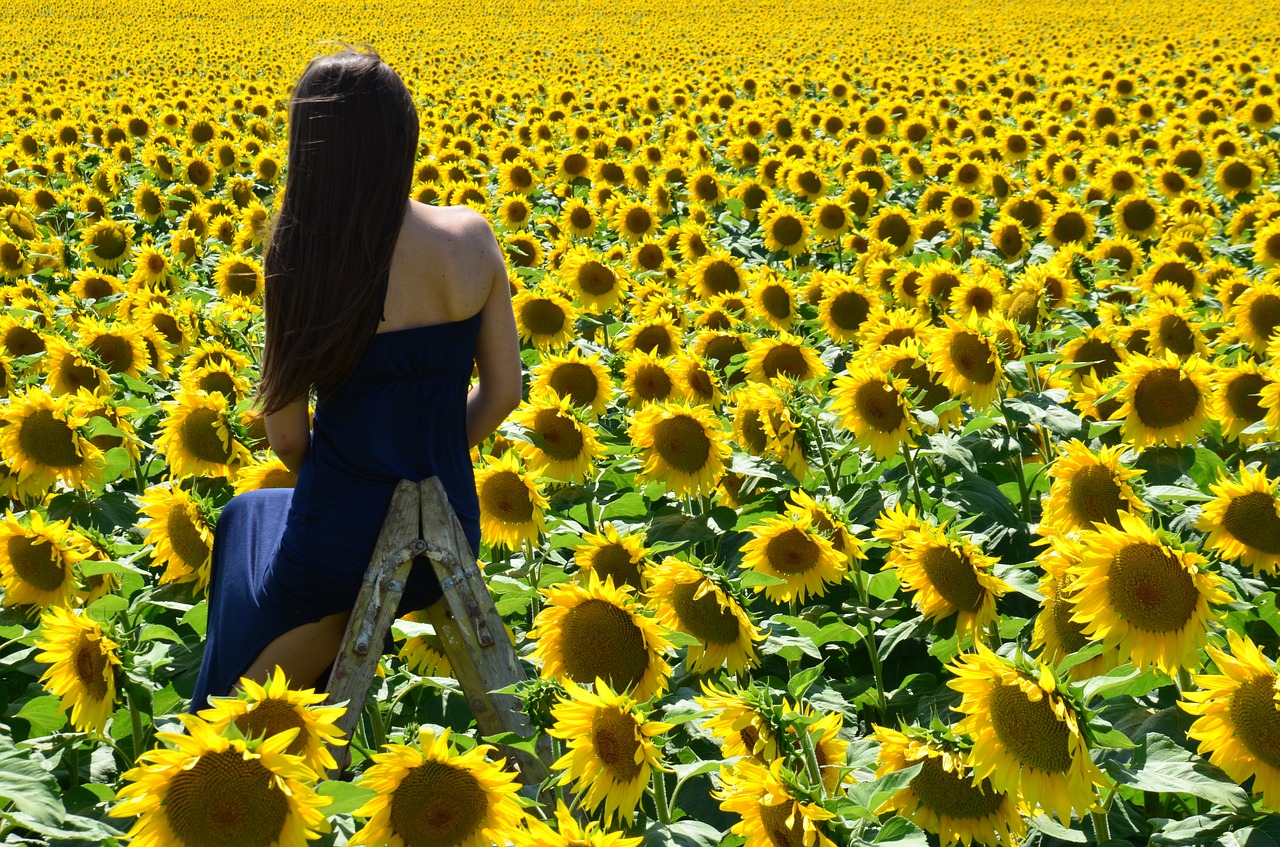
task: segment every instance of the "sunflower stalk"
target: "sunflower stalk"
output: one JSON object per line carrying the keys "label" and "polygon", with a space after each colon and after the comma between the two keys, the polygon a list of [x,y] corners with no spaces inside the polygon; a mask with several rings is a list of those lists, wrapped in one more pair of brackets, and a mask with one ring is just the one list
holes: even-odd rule
{"label": "sunflower stalk", "polygon": [[75,791],[79,784],[79,748],[77,742],[68,745],[65,749],[64,758],[68,771],[68,777],[67,792]]}
{"label": "sunflower stalk", "polygon": [[1095,843],[1101,845],[1111,840],[1109,825],[1106,810],[1100,812],[1090,811],[1090,817],[1093,824]]}
{"label": "sunflower stalk", "polygon": [[1188,693],[1196,690],[1190,671],[1184,667],[1179,667],[1177,674],[1177,684],[1180,695],[1184,696]]}
{"label": "sunflower stalk", "polygon": [[129,709],[131,724],[131,738],[133,750],[133,758],[135,762],[147,746],[143,736],[144,730],[140,709],[138,705],[138,695],[135,685],[126,685],[126,699]]}
{"label": "sunflower stalk", "polygon": [[800,727],[799,733],[806,771],[812,784],[814,785],[822,801],[827,799],[825,785],[822,779],[821,770],[817,757],[816,749],[808,726]]}
{"label": "sunflower stalk", "polygon": [[915,461],[912,455],[911,450],[906,441],[902,441],[901,449],[912,484],[912,491],[917,508],[921,514],[925,513],[919,477]]}
{"label": "sunflower stalk", "polygon": [[664,771],[654,767],[652,782],[653,796],[656,814],[658,821],[663,824],[669,824],[673,821],[670,801],[668,795]]}
{"label": "sunflower stalk", "polygon": [[1031,510],[1030,493],[1022,466],[1022,450],[1018,435],[1017,426],[1012,419],[1004,402],[1001,400],[998,405],[1005,421],[1009,438],[1013,446],[1017,447],[1017,460],[1011,455],[1006,457],[1006,463],[1009,467],[1018,485],[1024,522],[1031,523]]}
{"label": "sunflower stalk", "polygon": [[883,668],[878,653],[878,647],[875,640],[876,625],[867,612],[870,608],[868,587],[861,567],[856,557],[853,561],[854,580],[860,601],[858,614],[867,631],[867,636],[862,640],[866,647],[871,665],[877,692],[876,707],[879,716],[882,721],[887,718],[887,698],[885,689]]}

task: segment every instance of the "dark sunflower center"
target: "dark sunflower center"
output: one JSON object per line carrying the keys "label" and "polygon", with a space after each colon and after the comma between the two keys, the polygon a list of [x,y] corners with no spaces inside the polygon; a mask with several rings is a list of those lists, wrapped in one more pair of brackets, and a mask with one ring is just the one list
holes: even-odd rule
{"label": "dark sunflower center", "polygon": [[655,353],[660,356],[666,356],[671,353],[674,345],[669,330],[663,325],[649,325],[637,332],[634,338],[634,345],[637,350],[648,353]]}
{"label": "dark sunflower center", "polygon": [[105,227],[92,235],[90,242],[95,257],[102,260],[109,261],[117,259],[123,255],[128,246],[128,242],[124,236],[124,232],[112,227]]}
{"label": "dark sunflower center", "polygon": [[1107,579],[1111,606],[1120,617],[1131,625],[1146,632],[1166,633],[1179,631],[1191,620],[1197,606],[1199,594],[1192,577],[1175,558],[1158,545],[1136,542],[1115,553]]}
{"label": "dark sunflower center", "polygon": [[1101,522],[1119,527],[1119,513],[1127,510],[1127,505],[1114,474],[1109,468],[1101,465],[1091,465],[1077,471],[1069,480],[1068,501],[1073,515],[1081,528],[1092,529],[1093,522]]}
{"label": "dark sunflower center", "polygon": [[580,683],[593,682],[599,676],[615,690],[629,689],[641,682],[649,665],[649,656],[642,632],[627,611],[605,600],[593,598],[582,602],[566,613],[561,627],[560,644],[566,671],[573,680]]}
{"label": "dark sunflower center", "polygon": [[636,207],[627,211],[624,220],[624,226],[627,231],[633,234],[643,234],[649,231],[652,226],[652,217],[648,210],[640,207]]}
{"label": "dark sunflower center", "polygon": [[531,334],[539,336],[554,336],[563,330],[566,320],[566,315],[563,309],[555,302],[547,299],[533,299],[522,305],[520,314],[523,324]]}
{"label": "dark sunflower center", "polygon": [[1262,419],[1265,415],[1265,410],[1260,404],[1260,392],[1267,383],[1266,379],[1259,374],[1243,373],[1231,379],[1226,388],[1226,398],[1232,414],[1249,424]]}
{"label": "dark sunflower center", "polygon": [[1076,349],[1072,361],[1076,363],[1091,362],[1087,367],[1080,369],[1089,373],[1101,380],[1105,379],[1118,372],[1119,354],[1111,344],[1099,339],[1088,339]]}
{"label": "dark sunflower center", "polygon": [[1021,233],[1016,226],[1004,227],[999,232],[996,246],[1007,257],[1017,256],[1022,250],[1024,245],[1024,241]]}
{"label": "dark sunflower center", "polygon": [[1248,307],[1247,318],[1248,322],[1253,331],[1261,338],[1265,340],[1270,338],[1280,323],[1280,296],[1268,293],[1264,293],[1254,298]]}
{"label": "dark sunflower center", "polygon": [[775,240],[784,248],[793,246],[800,242],[804,234],[801,221],[793,216],[785,215],[774,219],[770,229]]}
{"label": "dark sunflower center", "polygon": [[10,562],[17,576],[24,582],[41,591],[53,591],[62,587],[68,576],[62,558],[54,544],[45,539],[35,539],[25,536],[12,536],[8,539],[7,550]]}
{"label": "dark sunflower center", "polygon": [[132,346],[127,339],[117,335],[109,334],[99,335],[88,346],[101,360],[106,370],[112,373],[120,373],[126,371],[134,365],[134,354]]}
{"label": "dark sunflower center", "polygon": [[887,433],[894,432],[905,420],[905,415],[901,407],[900,394],[889,384],[872,380],[860,385],[854,395],[854,406],[859,417],[876,432]]}
{"label": "dark sunflower center", "polygon": [[209,393],[219,393],[226,397],[232,402],[236,402],[238,398],[235,382],[231,375],[223,371],[212,371],[200,377],[197,383],[198,388]]}
{"label": "dark sunflower center", "polygon": [[480,490],[480,499],[485,511],[501,522],[511,524],[524,524],[531,520],[533,513],[533,504],[526,485],[520,475],[513,471],[505,470],[494,473],[485,480]]}
{"label": "dark sunflower center", "polygon": [[1277,514],[1276,502],[1273,496],[1264,492],[1254,491],[1231,499],[1223,518],[1223,526],[1233,537],[1245,545],[1261,552],[1273,555],[1280,554],[1280,518]]}
{"label": "dark sunflower center", "polygon": [[993,689],[990,700],[990,720],[997,737],[1010,754],[1024,766],[1049,773],[1065,773],[1072,765],[1069,743],[1071,729],[1054,714],[1048,693],[1033,703],[1017,685],[999,684]]}
{"label": "dark sunflower center", "polygon": [[727,367],[734,356],[745,352],[745,347],[741,339],[732,335],[721,335],[713,338],[707,344],[705,353],[708,360],[712,362],[716,368],[722,370]]}
{"label": "dark sunflower center", "polygon": [[740,628],[739,621],[731,608],[722,608],[715,590],[707,586],[707,591],[695,599],[696,592],[706,584],[704,579],[676,585],[672,592],[670,601],[681,623],[690,634],[707,644],[732,644],[738,641]]}
{"label": "dark sunflower center", "polygon": [[702,424],[696,419],[684,414],[678,414],[658,422],[653,428],[654,449],[662,460],[677,471],[688,474],[695,474],[704,470],[711,455],[712,444]]}
{"label": "dark sunflower center", "polygon": [[876,234],[879,240],[885,241],[897,247],[904,247],[910,236],[910,223],[901,215],[893,214],[881,219],[876,226]]}
{"label": "dark sunflower center", "polygon": [[918,396],[917,403],[920,408],[930,410],[950,399],[950,393],[947,388],[936,381],[923,363],[904,358],[892,367],[893,376],[907,378],[913,396]]}
{"label": "dark sunflower center", "polygon": [[249,264],[242,262],[235,262],[230,265],[226,275],[226,285],[229,292],[235,295],[246,296],[252,295],[257,291],[258,283],[258,276],[256,270]]}
{"label": "dark sunflower center", "polygon": [[615,289],[616,278],[612,270],[600,263],[593,260],[583,265],[577,276],[578,285],[586,294],[598,297],[609,293]]}
{"label": "dark sunflower center", "polygon": [[672,380],[665,368],[656,364],[647,364],[642,366],[637,370],[634,382],[635,390],[635,397],[641,400],[662,400],[670,396],[674,387]]}
{"label": "dark sunflower center", "polygon": [[98,640],[88,637],[85,633],[81,633],[78,638],[73,657],[75,672],[78,681],[84,688],[90,699],[101,702],[107,698],[108,686],[106,677],[107,659]]}
{"label": "dark sunflower center", "polygon": [[1270,674],[1258,675],[1242,685],[1231,695],[1229,713],[1235,735],[1253,755],[1272,768],[1280,768],[1280,713],[1275,702],[1275,676]]}
{"label": "dark sunflower center", "polygon": [[715,387],[711,377],[707,371],[700,366],[692,366],[685,372],[686,383],[688,388],[695,398],[703,402],[710,402],[714,395]]}
{"label": "dark sunflower center", "polygon": [[741,429],[746,442],[744,446],[754,455],[763,455],[768,447],[768,435],[762,423],[762,412],[757,409],[749,409],[744,413]]}
{"label": "dark sunflower center", "polygon": [[710,294],[714,295],[738,291],[742,284],[737,270],[731,263],[721,260],[717,260],[710,263],[705,269],[702,276],[704,289]]}
{"label": "dark sunflower center", "polygon": [[1167,315],[1161,318],[1158,328],[1158,333],[1162,344],[1177,355],[1185,357],[1195,351],[1195,337],[1190,326],[1184,319],[1176,315]]}
{"label": "dark sunflower center", "polygon": [[847,331],[857,330],[866,320],[870,311],[870,303],[866,297],[855,291],[846,291],[835,296],[831,301],[830,310],[831,321],[838,328]]}
{"label": "dark sunflower center", "polygon": [[487,817],[489,801],[482,786],[474,775],[465,769],[441,762],[429,760],[407,772],[392,795],[389,820],[392,830],[409,847],[450,847],[470,842]]}
{"label": "dark sunflower center", "polygon": [[305,723],[299,715],[296,707],[281,699],[270,698],[258,702],[253,709],[236,718],[234,722],[237,728],[248,738],[269,737],[290,729],[299,729],[298,734],[285,751],[292,755],[301,755],[307,744],[307,732]]}
{"label": "dark sunflower center", "polygon": [[910,783],[910,787],[924,805],[938,815],[955,819],[980,820],[997,814],[1003,806],[1005,794],[997,791],[985,780],[975,787],[970,777],[962,777],[955,772],[944,770],[941,757],[929,757],[923,760],[920,772]]}
{"label": "dark sunflower center", "polygon": [[848,219],[846,212],[840,206],[832,204],[828,204],[820,208],[818,218],[819,224],[827,230],[838,231],[846,226]]}
{"label": "dark sunflower center", "polygon": [[784,287],[779,285],[770,285],[761,294],[761,303],[770,316],[780,320],[791,316],[792,306],[790,295]]}
{"label": "dark sunflower center", "polygon": [[1122,213],[1122,218],[1126,227],[1137,232],[1143,232],[1153,227],[1156,222],[1156,209],[1150,202],[1138,200],[1126,205]]}
{"label": "dark sunflower center", "polygon": [[794,810],[795,814],[792,819],[793,810],[796,804],[793,799],[774,805],[759,804],[759,809],[762,826],[772,847],[804,847],[803,817],[798,810]]}
{"label": "dark sunflower center", "polygon": [[39,333],[26,327],[20,326],[12,326],[5,333],[3,341],[6,351],[13,356],[23,356],[43,352],[45,348],[45,344]]}
{"label": "dark sunflower center", "polygon": [[968,307],[982,315],[988,314],[994,306],[994,297],[990,290],[982,287],[975,287],[966,294],[965,300]]}
{"label": "dark sunflower center", "polygon": [[186,847],[222,847],[232,844],[242,847],[266,847],[278,841],[290,813],[288,798],[276,784],[272,774],[256,759],[245,760],[242,753],[230,749],[220,752],[209,752],[202,755],[193,767],[179,771],[171,780],[167,800],[162,808],[177,840]]}
{"label": "dark sunflower center", "polygon": [[996,374],[996,365],[992,360],[992,350],[985,340],[974,334],[964,331],[953,334],[948,349],[950,361],[959,373],[971,382],[980,385],[988,385],[994,381]]}
{"label": "dark sunflower center", "polygon": [[182,446],[199,460],[219,464],[226,463],[232,456],[230,443],[224,443],[218,432],[218,427],[221,422],[220,414],[214,409],[200,407],[191,409],[181,424],[180,431]]}
{"label": "dark sunflower center", "polygon": [[762,360],[762,368],[765,375],[769,380],[780,374],[795,379],[805,379],[809,374],[809,367],[801,349],[796,345],[785,343],[774,344]]}
{"label": "dark sunflower center", "polygon": [[1089,639],[1083,635],[1084,626],[1071,618],[1076,606],[1063,593],[1063,585],[1061,580],[1055,580],[1055,591],[1053,596],[1045,599],[1049,602],[1053,626],[1059,641],[1066,652],[1075,652],[1090,644]]}
{"label": "dark sunflower center", "polygon": [[618,783],[629,783],[640,775],[643,765],[634,761],[642,746],[635,719],[629,714],[622,712],[616,707],[602,707],[597,709],[592,721],[591,734],[591,744],[607,773]]}
{"label": "dark sunflower center", "polygon": [[1264,256],[1274,261],[1280,261],[1280,233],[1275,233],[1264,239],[1259,243]]}
{"label": "dark sunflower center", "polygon": [[1225,167],[1222,172],[1224,184],[1231,189],[1240,190],[1248,189],[1253,183],[1253,171],[1249,166],[1241,162],[1232,162]]}
{"label": "dark sunflower center", "polygon": [[84,460],[76,451],[75,434],[67,423],[56,418],[53,411],[48,409],[37,409],[19,422],[19,445],[26,456],[39,465],[56,468],[68,468],[82,465]]}
{"label": "dark sunflower center", "polygon": [[169,511],[166,522],[166,531],[175,554],[187,565],[193,569],[200,567],[210,556],[210,547],[201,535],[190,505],[178,502]]}
{"label": "dark sunflower center", "polygon": [[921,566],[934,589],[949,603],[961,611],[976,612],[980,608],[986,592],[978,580],[974,567],[966,558],[947,546],[931,546],[920,554]]}
{"label": "dark sunflower center", "polygon": [[1202,403],[1199,391],[1192,380],[1184,376],[1178,368],[1159,368],[1150,372],[1142,378],[1135,389],[1133,405],[1140,422],[1151,429],[1164,429],[1176,426],[1190,419]]}
{"label": "dark sunflower center", "polygon": [[1053,223],[1052,232],[1055,238],[1061,242],[1067,243],[1083,240],[1087,233],[1087,225],[1084,216],[1077,212],[1071,211],[1063,214]]}
{"label": "dark sunflower center", "polygon": [[765,556],[770,566],[778,572],[789,575],[803,574],[818,565],[820,554],[820,549],[817,543],[801,530],[793,527],[771,538],[765,547]]}
{"label": "dark sunflower center", "polygon": [[582,407],[590,406],[595,400],[599,390],[598,380],[589,366],[578,362],[566,362],[557,365],[548,380],[550,387],[562,396],[567,396],[576,405]]}
{"label": "dark sunflower center", "polygon": [[555,461],[567,461],[577,459],[582,452],[584,441],[583,436],[575,419],[562,414],[558,409],[544,409],[536,416],[533,427],[542,439],[542,451]]}
{"label": "dark sunflower center", "polygon": [[608,577],[612,577],[615,585],[627,584],[637,589],[642,587],[639,563],[633,559],[631,554],[622,544],[610,543],[596,549],[591,556],[591,567],[602,582]]}

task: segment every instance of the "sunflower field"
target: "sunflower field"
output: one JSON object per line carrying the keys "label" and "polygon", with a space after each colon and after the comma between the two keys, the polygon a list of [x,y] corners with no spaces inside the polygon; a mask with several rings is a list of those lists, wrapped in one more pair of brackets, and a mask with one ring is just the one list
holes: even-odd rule
{"label": "sunflower field", "polygon": [[[711,0],[252,3],[228,8],[185,0],[10,0],[0,25],[0,499],[0,841],[7,844],[298,847],[304,844],[841,847],[845,845],[1275,845],[1280,825],[1280,17],[1277,0],[967,0],[944,7],[919,1]],[[262,345],[262,245],[284,182],[289,87],[330,38],[370,44],[403,76],[418,104],[422,131],[412,197],[483,212],[506,252],[526,374],[524,402],[475,455],[487,581],[531,680],[516,693],[557,754],[541,806],[525,798],[495,747],[479,735],[427,616],[402,618],[352,742],[353,781],[326,780],[339,706],[276,676],[187,715],[203,647],[213,529],[233,494],[295,481],[269,449],[253,397]]]}

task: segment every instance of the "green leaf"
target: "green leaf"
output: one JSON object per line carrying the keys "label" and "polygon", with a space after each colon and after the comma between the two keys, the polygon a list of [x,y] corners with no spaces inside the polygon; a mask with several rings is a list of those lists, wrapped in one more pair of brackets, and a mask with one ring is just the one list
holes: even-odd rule
{"label": "green leaf", "polygon": [[29,737],[34,738],[47,736],[65,727],[67,717],[66,713],[59,711],[60,699],[52,695],[45,695],[36,697],[26,702],[17,713],[16,717],[26,720],[30,725]]}
{"label": "green leaf", "polygon": [[1029,822],[1033,828],[1050,837],[1071,843],[1082,844],[1087,844],[1088,840],[1083,832],[1065,827],[1045,814],[1041,813],[1030,818]]}
{"label": "green leaf", "polygon": [[1134,697],[1143,696],[1158,688],[1172,683],[1171,678],[1164,674],[1153,670],[1140,670],[1128,665],[1115,669],[1104,675],[1093,678],[1084,683],[1083,691],[1086,704],[1096,698],[1105,699],[1122,695]]}
{"label": "green leaf", "polygon": [[648,519],[650,509],[640,494],[634,491],[629,491],[603,506],[602,519],[632,521],[642,521]]}
{"label": "green leaf", "polygon": [[1231,809],[1241,814],[1252,810],[1250,795],[1218,768],[1187,751],[1164,735],[1151,734],[1144,737],[1132,753],[1128,765],[1114,759],[1105,763],[1106,770],[1120,784],[1142,791],[1185,793]]}
{"label": "green leaf", "polygon": [[65,809],[58,795],[59,789],[56,781],[32,756],[31,751],[19,751],[7,734],[0,734],[0,798],[11,802],[17,810],[29,816],[36,822],[53,825],[63,822],[66,817]]}
{"label": "green leaf", "polygon": [[787,684],[787,690],[793,698],[800,700],[811,686],[823,673],[825,666],[825,660],[800,671],[790,678]]}
{"label": "green leaf", "polygon": [[886,821],[874,839],[874,844],[887,844],[900,845],[900,847],[928,847],[929,842],[924,832],[918,827],[906,819],[899,816],[895,816]]}
{"label": "green leaf", "polygon": [[206,600],[202,600],[185,612],[180,621],[181,623],[191,627],[201,638],[206,634],[208,609]]}
{"label": "green leaf", "polygon": [[641,847],[718,847],[723,837],[721,832],[708,824],[689,819],[685,819],[670,824],[652,823],[645,830]]}
{"label": "green leaf", "polygon": [[1210,450],[1202,447],[1196,447],[1195,452],[1195,460],[1187,474],[1202,490],[1207,491],[1211,484],[1215,484],[1223,477],[1229,478],[1233,476],[1228,466],[1217,454]]}
{"label": "green leaf", "polygon": [[892,773],[871,782],[855,784],[849,791],[849,795],[859,806],[871,810],[878,808],[882,803],[907,786],[920,772],[922,764],[918,762],[906,768]]}
{"label": "green leaf", "polygon": [[776,615],[774,620],[791,626],[802,636],[811,640],[816,648],[820,648],[830,643],[837,642],[857,645],[862,639],[862,634],[854,627],[841,619],[833,613],[826,613],[817,624],[805,618],[787,615]]}
{"label": "green leaf", "polygon": [[169,641],[175,643],[183,643],[183,639],[179,634],[169,627],[161,624],[149,624],[142,631],[139,637],[140,642],[155,640],[160,640]]}
{"label": "green leaf", "polygon": [[322,809],[323,813],[330,817],[337,815],[348,815],[376,795],[375,791],[354,783],[332,780],[327,780],[319,783],[316,788],[317,793],[324,796],[333,798],[333,802]]}
{"label": "green leaf", "polygon": [[747,588],[767,587],[769,586],[786,584],[786,580],[763,572],[752,570],[743,570],[738,577],[739,582],[742,587]]}

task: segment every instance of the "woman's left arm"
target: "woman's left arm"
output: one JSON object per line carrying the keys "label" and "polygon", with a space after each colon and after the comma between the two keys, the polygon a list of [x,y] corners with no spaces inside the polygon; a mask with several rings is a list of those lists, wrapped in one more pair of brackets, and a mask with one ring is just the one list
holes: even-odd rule
{"label": "woman's left arm", "polygon": [[303,396],[274,412],[264,416],[268,440],[273,450],[290,471],[297,473],[305,457],[310,441],[310,417],[307,397]]}

